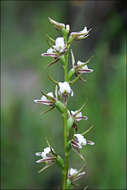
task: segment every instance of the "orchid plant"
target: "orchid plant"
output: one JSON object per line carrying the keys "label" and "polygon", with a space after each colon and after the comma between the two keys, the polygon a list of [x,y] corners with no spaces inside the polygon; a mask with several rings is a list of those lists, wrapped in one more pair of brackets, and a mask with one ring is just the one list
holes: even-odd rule
{"label": "orchid plant", "polygon": [[[75,111],[69,110],[68,103],[69,97],[74,95],[72,87],[79,79],[84,80],[81,75],[93,72],[93,69],[89,69],[87,65],[91,59],[85,62],[79,61],[78,60],[76,64],[72,49],[70,50],[71,43],[75,40],[79,40],[87,38],[89,35],[90,30],[87,30],[86,26],[82,31],[78,32],[70,32],[70,26],[62,23],[57,22],[49,17],[49,21],[57,30],[61,32],[62,36],[57,38],[55,40],[48,35],[49,48],[47,52],[40,54],[43,56],[48,56],[53,58],[53,61],[48,65],[51,66],[59,61],[63,67],[64,73],[64,81],[60,82],[56,81],[50,75],[49,79],[54,83],[55,87],[54,93],[50,92],[46,94],[45,92],[41,91],[42,95],[41,99],[35,99],[33,102],[46,105],[50,107],[46,112],[51,110],[54,108],[58,109],[61,114],[63,121],[63,125],[64,147],[64,158],[61,157],[47,141],[48,147],[44,148],[43,152],[37,152],[35,155],[41,158],[35,162],[38,163],[44,163],[45,165],[39,172],[39,173],[50,167],[50,166],[54,164],[58,164],[62,171],[62,190],[69,190],[74,183],[76,181],[86,174],[85,170],[85,161],[84,156],[80,153],[80,149],[81,149],[85,146],[90,145],[94,145],[94,142],[86,139],[85,136],[93,127],[93,125],[80,135],[78,132],[78,122],[81,120],[87,120],[89,117],[82,115],[82,110],[86,107],[86,103],[79,108],[79,109]],[[76,169],[70,168],[69,163],[69,155],[71,149],[75,151],[79,156],[82,160],[83,164],[82,168],[78,170]],[[72,69],[67,68],[69,63],[68,57],[70,52],[71,54]]]}

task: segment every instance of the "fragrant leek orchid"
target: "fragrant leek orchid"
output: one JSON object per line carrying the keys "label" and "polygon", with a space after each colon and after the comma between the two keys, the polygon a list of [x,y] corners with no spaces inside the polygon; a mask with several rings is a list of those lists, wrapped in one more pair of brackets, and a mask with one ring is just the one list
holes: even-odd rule
{"label": "fragrant leek orchid", "polygon": [[[49,48],[46,52],[41,54],[41,56],[48,56],[54,59],[48,66],[49,66],[59,61],[62,68],[64,72],[64,76],[60,77],[65,80],[62,82],[57,81],[49,75],[48,77],[55,87],[55,90],[46,94],[41,91],[42,95],[41,99],[35,99],[34,102],[39,104],[43,104],[51,107],[43,113],[46,113],[55,108],[58,110],[61,115],[63,122],[63,129],[59,130],[63,130],[64,142],[64,148],[60,149],[64,151],[64,157],[56,153],[47,140],[48,147],[44,148],[43,152],[37,152],[35,155],[41,158],[35,162],[38,163],[44,163],[45,165],[39,172],[39,173],[50,167],[52,164],[56,164],[61,168],[62,180],[62,187],[59,189],[66,190],[70,190],[71,186],[76,181],[85,175],[84,166],[85,160],[84,155],[81,154],[81,149],[87,145],[94,145],[94,142],[86,139],[85,136],[90,130],[89,129],[80,135],[78,132],[78,127],[79,121],[88,119],[89,118],[81,113],[86,104],[83,104],[79,110],[73,111],[70,108],[70,104],[68,102],[73,94],[72,86],[81,78],[81,74],[88,73],[92,73],[94,69],[89,69],[87,65],[89,61],[85,62],[78,61],[76,65],[74,54],[71,49],[72,65],[69,66],[69,56],[71,43],[75,40],[79,40],[87,38],[89,35],[90,30],[88,30],[86,26],[81,31],[77,32],[70,32],[70,25],[62,23],[56,21],[51,18],[48,18],[53,27],[59,31],[61,36],[57,37],[55,40],[48,35],[48,42]],[[80,158],[83,166],[83,171],[82,169],[78,170],[76,169],[70,168],[69,162],[69,158],[71,151],[69,150],[74,150]],[[55,131],[55,123],[52,127]]]}
{"label": "fragrant leek orchid", "polygon": [[[49,98],[49,99],[45,96],[44,95],[40,98],[42,99],[35,99],[34,102],[37,103],[46,105],[51,106],[54,104],[55,98],[52,92],[48,92],[50,93],[47,93],[47,95]],[[50,99],[51,97],[52,99],[53,100]]]}

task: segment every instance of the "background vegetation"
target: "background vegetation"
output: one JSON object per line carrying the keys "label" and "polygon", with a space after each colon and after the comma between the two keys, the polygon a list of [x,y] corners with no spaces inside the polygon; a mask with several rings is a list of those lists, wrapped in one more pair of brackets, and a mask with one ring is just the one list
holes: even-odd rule
{"label": "background vegetation", "polygon": [[[47,107],[43,105],[37,105],[33,103],[33,99],[41,97],[40,89],[44,89],[47,92],[54,90],[47,76],[47,65],[52,60],[39,55],[46,51],[48,47],[46,40],[46,34],[57,37],[57,33],[49,23],[47,18],[50,17],[58,21],[70,24],[72,31],[78,31],[82,30],[84,25],[92,29],[90,37],[82,41],[73,43],[73,48],[76,60],[86,61],[91,55],[95,56],[88,67],[95,69],[93,73],[86,76],[88,82],[79,81],[74,87],[75,93],[74,97],[70,100],[70,106],[73,110],[79,108],[88,97],[88,104],[84,113],[88,114],[89,120],[85,122],[81,121],[79,125],[79,132],[84,130],[94,123],[94,128],[88,135],[88,139],[95,141],[96,145],[92,147],[88,147],[84,151],[87,161],[87,175],[78,182],[82,186],[89,184],[88,189],[125,189],[125,147],[126,133],[125,126],[126,122],[125,111],[126,96],[125,89],[126,75],[125,56],[126,52],[125,41],[125,21],[126,13],[123,5],[114,1],[17,1],[2,1],[2,36],[1,41],[2,45],[1,52],[1,73],[2,83],[1,87],[2,91],[1,108],[1,165],[2,189],[55,189],[60,186],[61,180],[61,174],[59,168],[54,166],[41,174],[37,173],[41,166],[35,163],[36,158],[34,153],[43,149],[46,145],[45,137],[47,137],[52,145],[58,152],[63,153],[63,140],[62,136],[63,132],[61,120],[59,113],[55,110],[45,115],[40,115]],[[63,75],[60,63],[51,67],[50,72],[55,79],[62,81]],[[79,168],[81,164],[81,160],[72,151],[70,166],[74,168]]]}

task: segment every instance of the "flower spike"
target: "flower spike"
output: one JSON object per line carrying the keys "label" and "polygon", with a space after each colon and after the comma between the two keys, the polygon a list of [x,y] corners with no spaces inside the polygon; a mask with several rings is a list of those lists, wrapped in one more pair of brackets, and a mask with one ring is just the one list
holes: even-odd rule
{"label": "flower spike", "polygon": [[[63,122],[63,126],[64,146],[63,151],[64,149],[64,159],[58,154],[55,151],[47,140],[47,147],[42,151],[34,153],[36,156],[41,157],[35,162],[37,163],[46,164],[39,172],[39,174],[54,164],[56,164],[61,168],[62,172],[62,190],[69,190],[72,185],[77,185],[72,183],[76,181],[86,174],[84,166],[86,165],[86,161],[85,157],[82,153],[81,149],[88,145],[92,145],[96,144],[91,140],[87,140],[85,136],[93,127],[88,128],[85,132],[79,133],[78,130],[78,125],[79,121],[88,119],[87,115],[83,115],[82,110],[86,107],[86,103],[82,105],[79,109],[74,111],[69,109],[68,99],[74,94],[72,87],[78,80],[85,80],[82,78],[82,74],[94,72],[92,68],[88,68],[88,63],[90,62],[91,58],[85,62],[79,61],[75,61],[75,58],[72,49],[69,52],[69,49],[73,40],[81,40],[87,38],[91,29],[88,30],[86,26],[79,32],[70,32],[70,25],[58,22],[49,17],[48,18],[49,22],[53,25],[55,29],[59,30],[61,32],[61,36],[58,36],[55,40],[47,34],[47,40],[49,47],[46,51],[41,54],[41,56],[48,57],[52,58],[51,62],[47,66],[47,67],[51,66],[55,64],[59,61],[64,71],[64,81],[60,82],[55,80],[50,76],[48,71],[48,78],[55,86],[55,91],[46,93],[41,90],[42,96],[40,99],[35,99],[33,102],[46,105],[50,107],[45,111],[40,114],[44,114],[55,108],[58,110],[61,115]],[[75,169],[69,167],[69,157],[71,149],[76,152],[81,159],[83,163],[83,167],[79,170]],[[70,58],[69,53],[71,53],[71,61],[72,65],[70,69],[69,62]]]}

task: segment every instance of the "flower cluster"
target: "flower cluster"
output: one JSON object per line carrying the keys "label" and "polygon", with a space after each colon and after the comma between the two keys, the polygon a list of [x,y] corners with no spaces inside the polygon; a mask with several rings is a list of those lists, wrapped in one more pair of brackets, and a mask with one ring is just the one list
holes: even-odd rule
{"label": "flower cluster", "polygon": [[62,188],[63,190],[67,189],[69,190],[74,181],[76,181],[86,174],[83,167],[83,169],[79,170],[71,168],[69,169],[68,163],[69,157],[69,153],[71,148],[78,153],[81,158],[83,158],[83,155],[81,155],[80,151],[84,146],[89,145],[94,145],[94,142],[86,139],[85,136],[90,130],[91,128],[87,130],[81,134],[78,133],[78,125],[79,121],[84,120],[88,120],[88,116],[84,115],[82,112],[86,104],[85,104],[79,109],[74,111],[69,109],[68,103],[69,97],[73,96],[74,94],[72,87],[81,77],[82,74],[92,73],[94,69],[89,69],[88,66],[90,59],[85,62],[77,61],[76,65],[75,60],[72,50],[71,51],[72,64],[72,68],[68,69],[68,60],[69,52],[71,44],[74,40],[79,40],[87,38],[89,35],[90,30],[88,30],[86,26],[81,31],[77,32],[70,32],[70,26],[67,24],[57,22],[49,17],[49,22],[58,30],[62,32],[62,36],[58,37],[54,40],[54,39],[48,36],[50,47],[46,52],[41,54],[41,56],[47,56],[51,57],[56,60],[50,63],[51,65],[59,61],[64,69],[64,77],[63,82],[58,82],[50,77],[49,78],[55,85],[55,92],[51,92],[45,93],[41,91],[42,95],[41,99],[35,99],[34,102],[52,107],[48,111],[54,108],[58,109],[62,115],[64,132],[64,158],[57,154],[50,144],[48,142],[48,147],[44,148],[43,152],[37,152],[35,155],[42,158],[38,160],[37,159],[36,163],[44,163],[45,167],[41,171],[46,169],[55,163],[59,165],[62,169],[63,179]]}

